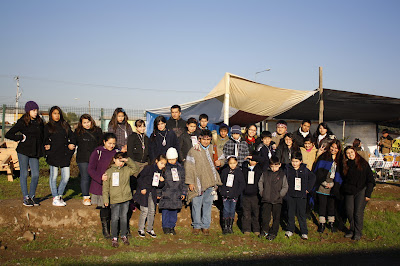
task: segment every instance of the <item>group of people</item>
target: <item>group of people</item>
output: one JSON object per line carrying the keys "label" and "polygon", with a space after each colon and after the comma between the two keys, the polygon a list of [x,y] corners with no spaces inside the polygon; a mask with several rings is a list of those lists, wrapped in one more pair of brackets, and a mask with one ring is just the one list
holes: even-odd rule
{"label": "group of people", "polygon": [[[244,134],[239,125],[229,126],[220,123],[218,130],[208,130],[208,116],[202,113],[197,121],[193,116],[186,121],[181,118],[181,108],[177,105],[171,106],[171,117],[168,121],[163,115],[154,119],[154,129],[149,138],[145,133],[146,128],[145,121],[139,119],[135,123],[135,132],[128,122],[128,116],[123,108],[116,108],[110,121],[107,133],[103,133],[89,114],[82,115],[74,132],[63,116],[62,110],[57,106],[51,107],[46,125],[39,114],[39,107],[33,100],[25,104],[25,113],[7,133],[6,138],[19,142],[17,152],[20,165],[20,182],[24,206],[38,206],[39,202],[34,198],[39,176],[39,158],[44,156],[50,167],[50,185],[54,206],[66,206],[63,196],[70,174],[70,161],[75,152],[81,178],[81,187],[84,205],[96,204],[100,211],[100,217],[104,238],[111,238],[112,247],[118,247],[118,237],[128,246],[130,212],[137,206],[140,210],[137,233],[141,237],[156,237],[153,227],[157,204],[162,214],[162,226],[164,234],[176,234],[175,228],[179,211],[186,204],[191,206],[193,234],[210,235],[211,213],[213,204],[220,207],[222,214],[221,225],[223,234],[232,234],[236,211],[239,215],[242,233],[247,234],[254,233],[269,240],[276,239],[281,219],[286,223],[286,237],[290,238],[295,232],[295,215],[298,219],[301,239],[308,239],[307,216],[313,208],[319,213],[318,232],[323,233],[327,227],[335,233],[338,218],[342,222],[348,219],[350,227],[345,236],[360,240],[362,233],[364,208],[371,197],[375,181],[368,163],[359,153],[359,147],[349,146],[344,149],[326,123],[320,123],[314,135],[310,131],[311,121],[303,120],[299,129],[292,133],[287,132],[286,121],[278,121],[275,132],[263,131],[258,137],[256,124],[247,125]],[[28,168],[31,168],[31,180],[29,192],[27,187]],[[61,181],[57,187],[58,168],[61,168]]]}

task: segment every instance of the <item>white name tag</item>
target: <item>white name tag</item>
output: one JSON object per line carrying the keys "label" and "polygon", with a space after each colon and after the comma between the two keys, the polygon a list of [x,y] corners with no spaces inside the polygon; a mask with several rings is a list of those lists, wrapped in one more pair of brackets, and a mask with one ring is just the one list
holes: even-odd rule
{"label": "white name tag", "polygon": [[119,186],[119,172],[115,172],[113,173],[112,174],[112,186]]}
{"label": "white name tag", "polygon": [[232,187],[233,185],[234,179],[234,175],[232,174],[228,174],[226,185],[228,187]]}
{"label": "white name tag", "polygon": [[301,178],[295,178],[295,190],[297,191],[301,191]]}
{"label": "white name tag", "polygon": [[158,187],[160,179],[160,173],[154,173],[153,177],[152,186],[157,187]]}
{"label": "white name tag", "polygon": [[272,156],[272,153],[269,151],[268,156],[270,160]]}
{"label": "white name tag", "polygon": [[174,182],[177,181],[179,181],[179,176],[177,168],[171,168],[172,177]]}
{"label": "white name tag", "polygon": [[192,145],[193,147],[198,145],[198,141],[197,136],[191,136]]}
{"label": "white name tag", "polygon": [[248,171],[248,184],[254,184],[254,173],[255,175],[254,171]]}

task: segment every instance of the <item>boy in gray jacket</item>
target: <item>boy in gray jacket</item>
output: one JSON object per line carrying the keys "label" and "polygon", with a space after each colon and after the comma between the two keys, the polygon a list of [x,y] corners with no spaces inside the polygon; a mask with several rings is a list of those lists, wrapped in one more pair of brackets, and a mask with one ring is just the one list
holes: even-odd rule
{"label": "boy in gray jacket", "polygon": [[[264,171],[258,183],[262,206],[262,219],[261,232],[260,237],[264,237],[271,241],[275,239],[277,235],[279,228],[280,216],[282,205],[282,199],[286,194],[288,190],[288,184],[286,176],[283,170],[279,168],[282,166],[277,156],[273,156],[270,160],[270,168]],[[272,227],[269,226],[271,218],[271,212],[273,219]]]}

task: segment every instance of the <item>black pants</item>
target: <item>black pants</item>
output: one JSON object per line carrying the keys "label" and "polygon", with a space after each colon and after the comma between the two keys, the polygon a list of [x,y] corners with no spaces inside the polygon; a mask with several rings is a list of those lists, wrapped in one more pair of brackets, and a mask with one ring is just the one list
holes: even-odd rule
{"label": "black pants", "polygon": [[307,199],[305,198],[295,198],[288,196],[287,195],[288,215],[288,223],[287,230],[293,232],[294,232],[295,228],[295,216],[297,216],[299,222],[300,230],[301,234],[308,234],[308,230],[306,220],[306,207]]}
{"label": "black pants", "polygon": [[[326,223],[326,218],[329,217],[333,217],[333,220],[329,220],[332,219],[332,218],[328,218],[328,220],[329,222],[334,222],[335,210],[335,198],[332,196],[321,194],[317,193],[317,195],[319,203],[319,209],[320,223]],[[321,217],[325,217],[323,218],[321,220]]]}
{"label": "black pants", "polygon": [[345,198],[345,205],[346,209],[347,217],[350,223],[350,231],[356,236],[361,236],[363,227],[364,210],[366,206],[367,202],[365,200],[365,192],[366,188],[365,188],[355,195],[346,195]]}
{"label": "black pants", "polygon": [[260,232],[259,215],[259,199],[257,195],[251,196],[242,195],[242,200],[243,213],[242,224],[242,231],[245,232]]}
{"label": "black pants", "polygon": [[[276,236],[278,232],[279,228],[281,210],[282,206],[283,205],[279,203],[277,204],[266,203],[262,203],[262,231]],[[269,226],[271,218],[271,214],[272,212],[273,224],[272,222],[272,227]]]}

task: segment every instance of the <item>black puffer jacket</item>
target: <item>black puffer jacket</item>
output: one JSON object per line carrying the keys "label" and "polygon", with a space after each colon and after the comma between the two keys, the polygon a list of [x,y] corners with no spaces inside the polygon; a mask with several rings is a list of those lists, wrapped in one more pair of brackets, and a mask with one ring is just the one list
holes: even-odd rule
{"label": "black puffer jacket", "polygon": [[[219,186],[218,189],[222,197],[231,198],[238,198],[243,191],[245,187],[245,182],[243,174],[240,168],[241,167],[238,167],[233,170],[232,170],[228,167],[222,170],[221,177],[222,186]],[[233,186],[232,187],[228,187],[226,186],[228,177],[228,174],[233,174],[234,176]]]}
{"label": "black puffer jacket", "polygon": [[91,155],[95,148],[102,145],[103,134],[101,129],[98,127],[94,127],[94,128],[90,130],[84,129],[82,133],[78,135],[77,131],[74,132],[76,140],[77,146],[77,150],[76,159],[77,163],[89,163],[89,160]]}
{"label": "black puffer jacket", "polygon": [[196,131],[192,134],[189,134],[186,130],[179,138],[179,145],[180,149],[179,154],[179,161],[181,161],[181,162],[185,160],[187,155],[189,151],[193,146],[191,137],[194,136],[198,139],[199,135],[199,133],[200,132]]}
{"label": "black puffer jacket", "polygon": [[[185,183],[185,171],[182,165],[178,162],[174,165],[167,163],[165,170],[164,176],[165,180],[164,182],[164,186],[161,190],[161,198],[159,204],[159,209],[169,209],[174,210],[182,208],[182,203],[181,196],[187,194],[187,186]],[[173,168],[177,169],[179,177],[179,181],[173,181],[172,172]]]}
{"label": "black puffer jacket", "polygon": [[181,118],[178,119],[180,120],[176,120],[171,117],[168,121],[167,119],[166,125],[167,129],[172,131],[177,135],[175,136],[180,137],[186,130],[186,121]]}
{"label": "black puffer jacket", "polygon": [[[285,170],[285,174],[287,178],[289,188],[288,189],[287,197],[288,196],[295,198],[306,198],[307,196],[307,192],[305,191],[311,192],[315,183],[316,179],[316,176],[307,168],[305,164],[302,163],[299,168],[300,169],[295,170],[292,164],[287,164]],[[295,178],[300,178],[301,180],[301,190],[299,190],[299,191],[295,189]]]}
{"label": "black puffer jacket", "polygon": [[[6,138],[15,141],[19,141],[16,151],[19,153],[29,157],[38,158],[44,156],[43,135],[44,126],[42,120],[36,119],[30,121],[27,126],[24,121],[24,115],[17,122],[5,135]],[[24,134],[26,137],[26,141],[22,142]],[[21,133],[20,135],[16,133]]]}
{"label": "black puffer jacket", "polygon": [[[163,171],[158,168],[157,164],[151,164],[153,165],[148,165],[142,170],[138,176],[138,184],[136,192],[133,197],[133,200],[139,204],[140,205],[146,207],[148,207],[148,200],[150,191],[152,194],[152,198],[155,205],[157,201],[157,189],[164,187],[165,181],[161,181],[159,182],[159,186],[157,187],[152,186],[152,184],[154,173],[159,173],[163,176],[164,176]],[[145,195],[141,194],[141,190],[144,190],[142,189],[146,189],[146,193]]]}
{"label": "black puffer jacket", "polygon": [[[258,163],[255,165],[253,170],[252,171],[249,167],[249,163],[250,162],[246,161],[242,164],[242,171],[244,176],[245,184],[245,188],[243,192],[244,195],[251,196],[258,195],[258,191],[259,191],[258,187],[258,183],[263,172],[262,166]],[[252,184],[248,184],[248,173],[251,171],[255,172],[254,173],[254,183]]]}
{"label": "black puffer jacket", "polygon": [[[128,137],[127,146],[127,151],[128,157],[129,157],[134,161],[142,163],[148,162],[149,160],[149,138],[144,134],[142,134],[134,132]],[[142,144],[142,140],[144,143],[144,148],[143,150]]]}
{"label": "black puffer jacket", "polygon": [[341,188],[341,192],[346,195],[354,195],[356,194],[366,187],[365,196],[366,197],[370,198],[375,184],[375,180],[372,172],[368,163],[360,157],[361,161],[361,169],[358,168],[353,160],[348,160],[347,163],[349,168],[346,175],[344,175],[342,184]]}
{"label": "black puffer jacket", "polygon": [[50,150],[45,151],[47,163],[52,166],[65,167],[71,166],[70,165],[71,158],[75,151],[68,148],[68,144],[72,144],[76,145],[76,140],[75,136],[69,126],[67,131],[62,127],[60,122],[55,122],[55,132],[50,134],[49,129],[49,124],[46,124],[44,128],[44,145],[50,145]]}

